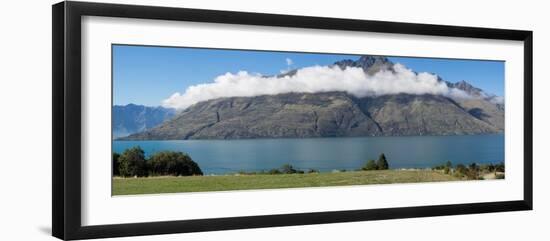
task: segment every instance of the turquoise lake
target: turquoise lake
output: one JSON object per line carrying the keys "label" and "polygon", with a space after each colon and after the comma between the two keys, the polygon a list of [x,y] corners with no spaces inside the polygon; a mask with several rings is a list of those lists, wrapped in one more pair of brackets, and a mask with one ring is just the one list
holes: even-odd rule
{"label": "turquoise lake", "polygon": [[217,174],[234,173],[240,171],[258,171],[276,168],[288,163],[299,169],[306,170],[312,168],[324,172],[343,169],[352,170],[358,169],[369,159],[377,159],[380,153],[385,153],[391,168],[422,168],[435,166],[450,161],[455,165],[460,163],[467,164],[474,162],[479,164],[486,163],[496,163],[504,161],[504,134],[495,134],[493,135],[434,136],[382,137],[324,138],[289,139],[258,139],[236,140],[188,140],[166,141],[113,141],[113,152],[122,153],[125,149],[135,146],[140,146],[147,156],[159,151],[168,150],[188,153],[191,157],[200,167],[205,174]]}

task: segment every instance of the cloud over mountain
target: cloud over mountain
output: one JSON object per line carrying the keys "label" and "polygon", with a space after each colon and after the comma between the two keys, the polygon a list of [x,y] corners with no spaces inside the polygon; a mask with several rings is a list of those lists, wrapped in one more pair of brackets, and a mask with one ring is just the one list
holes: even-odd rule
{"label": "cloud over mountain", "polygon": [[202,101],[224,97],[248,97],[262,95],[272,95],[295,92],[312,93],[335,91],[343,91],[360,98],[368,96],[378,96],[403,93],[420,95],[425,94],[441,95],[458,98],[469,98],[469,94],[457,88],[450,88],[444,81],[439,81],[437,76],[429,73],[417,73],[398,63],[393,65],[391,70],[382,70],[370,75],[361,68],[355,67],[342,68],[336,65],[328,66],[315,66],[298,69],[294,75],[274,76],[267,77],[259,74],[242,71],[235,73],[226,73],[215,78],[214,82],[190,86],[182,93],[176,92],[162,102],[163,107],[183,109]]}

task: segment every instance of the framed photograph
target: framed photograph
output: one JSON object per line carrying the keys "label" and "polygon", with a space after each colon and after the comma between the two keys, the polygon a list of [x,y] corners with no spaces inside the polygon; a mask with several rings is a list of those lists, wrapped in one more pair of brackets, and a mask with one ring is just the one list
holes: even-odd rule
{"label": "framed photograph", "polygon": [[237,12],[64,1],[53,6],[53,235],[61,239],[80,239],[329,223],[523,210],[532,210],[532,31],[527,31]]}

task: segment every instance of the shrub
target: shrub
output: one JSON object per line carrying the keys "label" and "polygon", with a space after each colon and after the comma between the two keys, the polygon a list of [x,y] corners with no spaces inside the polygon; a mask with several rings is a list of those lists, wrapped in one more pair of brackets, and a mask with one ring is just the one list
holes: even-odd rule
{"label": "shrub", "polygon": [[377,163],[378,168],[376,169],[381,170],[385,170],[389,169],[389,165],[383,152],[379,157]]}
{"label": "shrub", "polygon": [[138,146],[137,147],[133,147],[124,151],[118,158],[119,166],[119,173],[121,176],[128,177],[135,176],[142,177],[148,175],[148,166],[144,155],[144,151]]}
{"label": "shrub", "polygon": [[476,163],[472,163],[468,166],[468,170],[466,174],[466,175],[468,178],[469,179],[475,180],[479,179],[479,167]]}
{"label": "shrub", "polygon": [[455,169],[455,173],[456,175],[461,177],[465,175],[466,175],[467,169],[463,164],[460,164],[456,165]]}
{"label": "shrub", "polygon": [[500,163],[495,165],[495,171],[500,172],[505,172],[505,166],[504,162],[502,162]]}
{"label": "shrub", "polygon": [[319,171],[315,169],[310,169],[306,172],[309,173],[319,173]]}
{"label": "shrub", "polygon": [[272,174],[273,175],[277,174],[281,174],[280,170],[278,169],[272,169],[268,171],[268,174]]}
{"label": "shrub", "polygon": [[483,165],[481,166],[481,170],[485,172],[494,172],[495,170],[495,166],[493,164],[489,164],[487,165]]}
{"label": "shrub", "polygon": [[448,174],[450,173],[453,166],[451,162],[449,161],[447,161],[444,165],[440,165],[434,166],[433,165],[432,170],[444,170],[442,171],[446,174]]}
{"label": "shrub", "polygon": [[367,171],[373,170],[377,170],[378,168],[378,166],[375,161],[371,159],[372,160],[368,160],[366,163],[361,169]]}
{"label": "shrub", "polygon": [[118,176],[120,175],[119,168],[119,162],[120,154],[114,152],[112,156],[112,160],[113,164],[112,163],[113,176]]}
{"label": "shrub", "polygon": [[289,164],[287,164],[283,165],[280,169],[280,172],[284,174],[292,174],[297,173],[297,170],[293,168],[293,166]]}
{"label": "shrub", "polygon": [[155,153],[155,154],[150,157],[151,166],[151,170],[154,175],[164,175],[183,176],[200,175],[204,175],[198,164],[191,159],[188,155],[181,152],[165,151]]}

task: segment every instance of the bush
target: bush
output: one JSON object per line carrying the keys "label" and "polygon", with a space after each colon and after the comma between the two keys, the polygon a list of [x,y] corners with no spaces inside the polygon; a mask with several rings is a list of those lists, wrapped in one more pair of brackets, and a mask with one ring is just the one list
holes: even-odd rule
{"label": "bush", "polygon": [[469,179],[475,180],[479,179],[479,167],[476,163],[472,163],[468,166],[468,170],[466,174],[466,175],[468,178]]}
{"label": "bush", "polygon": [[155,153],[155,154],[150,157],[151,169],[153,175],[162,175],[183,176],[200,175],[204,175],[198,164],[191,159],[188,155],[181,152],[165,151]]}
{"label": "bush", "polygon": [[119,166],[119,173],[121,176],[128,177],[137,176],[139,177],[148,176],[148,166],[144,155],[144,151],[138,146],[137,147],[133,147],[124,151],[118,158]]}
{"label": "bush", "polygon": [[287,164],[283,165],[280,169],[280,172],[284,174],[293,174],[298,172],[297,170],[293,168],[293,166],[289,164]]}
{"label": "bush", "polygon": [[309,173],[319,173],[319,171],[315,169],[310,169],[306,172]]}
{"label": "bush", "polygon": [[480,168],[482,172],[494,172],[495,170],[495,166],[492,164],[488,164],[484,165],[481,165]]}
{"label": "bush", "polygon": [[495,171],[498,172],[505,172],[505,166],[504,162],[502,162],[500,163],[495,165]]}
{"label": "bush", "polygon": [[377,170],[378,168],[378,166],[375,161],[371,159],[372,160],[368,160],[367,163],[360,169],[367,171],[373,170]]}
{"label": "bush", "polygon": [[[288,164],[285,164],[279,168],[270,169],[268,172],[267,170],[267,174],[275,175],[276,174],[302,174],[307,173],[304,171],[295,169],[292,165]],[[310,169],[306,172],[309,173],[317,173],[318,171],[314,169]]]}
{"label": "bush", "polygon": [[455,173],[456,175],[461,177],[465,175],[466,175],[467,169],[463,164],[460,164],[456,165],[455,169]]}
{"label": "bush", "polygon": [[112,156],[112,161],[113,163],[112,168],[113,172],[113,176],[119,176],[120,174],[119,169],[120,167],[119,162],[120,154],[114,152]]}
{"label": "bush", "polygon": [[383,152],[379,157],[377,163],[378,168],[376,169],[381,170],[385,170],[389,169],[389,165]]}
{"label": "bush", "polygon": [[453,166],[451,162],[452,161],[447,161],[444,165],[440,165],[434,166],[430,169],[435,170],[444,170],[442,171],[446,174],[449,174],[451,171]]}

